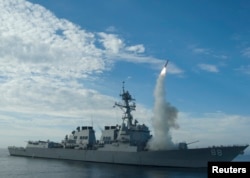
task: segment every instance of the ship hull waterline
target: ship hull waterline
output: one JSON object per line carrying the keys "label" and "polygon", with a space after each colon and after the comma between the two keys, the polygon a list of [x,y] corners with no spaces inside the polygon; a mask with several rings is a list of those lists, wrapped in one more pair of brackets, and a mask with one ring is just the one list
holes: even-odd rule
{"label": "ship hull waterline", "polygon": [[201,148],[181,150],[154,151],[129,152],[111,151],[87,150],[68,149],[60,148],[31,148],[9,147],[9,152],[11,156],[18,156],[38,158],[61,159],[66,160],[70,160],[92,162],[119,164],[136,165],[146,166],[181,167],[192,167],[194,168],[207,167],[207,163],[211,161],[231,161],[238,155],[242,153],[247,146],[231,146],[229,147],[221,147]]}

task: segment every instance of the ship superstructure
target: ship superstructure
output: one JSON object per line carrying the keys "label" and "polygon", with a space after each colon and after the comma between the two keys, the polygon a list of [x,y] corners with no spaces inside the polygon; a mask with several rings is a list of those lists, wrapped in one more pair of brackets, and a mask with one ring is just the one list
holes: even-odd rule
{"label": "ship superstructure", "polygon": [[[111,148],[107,145],[111,145],[119,150],[123,150],[124,145],[129,145],[131,149],[138,151],[146,150],[146,145],[148,141],[151,137],[149,129],[145,124],[140,125],[137,120],[133,120],[133,116],[132,116],[131,112],[135,110],[136,106],[135,101],[129,92],[125,90],[124,83],[123,81],[122,93],[120,95],[122,102],[115,102],[114,107],[118,107],[123,110],[122,123],[121,125],[105,126],[101,136],[100,140],[96,140],[95,133],[92,126],[88,126],[78,127],[73,131],[70,136],[66,135],[64,140],[62,142],[63,148],[85,149],[97,150],[95,149],[103,150],[107,150],[106,147]],[[128,147],[126,147],[125,151]]]}

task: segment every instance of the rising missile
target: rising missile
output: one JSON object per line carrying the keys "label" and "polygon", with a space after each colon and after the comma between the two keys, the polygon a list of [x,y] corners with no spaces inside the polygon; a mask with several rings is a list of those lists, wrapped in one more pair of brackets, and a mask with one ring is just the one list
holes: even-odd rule
{"label": "rising missile", "polygon": [[167,67],[168,62],[170,61],[168,60],[167,60],[164,66],[165,67]]}
{"label": "rising missile", "polygon": [[167,60],[160,74],[160,75],[165,76],[166,75],[167,65],[169,61],[170,60]]}

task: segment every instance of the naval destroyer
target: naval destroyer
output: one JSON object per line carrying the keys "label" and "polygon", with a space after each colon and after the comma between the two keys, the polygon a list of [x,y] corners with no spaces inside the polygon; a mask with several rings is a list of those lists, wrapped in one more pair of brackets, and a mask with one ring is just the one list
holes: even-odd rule
{"label": "naval destroyer", "polygon": [[11,156],[19,156],[37,158],[59,159],[106,163],[151,166],[182,167],[207,167],[208,161],[231,161],[245,150],[249,145],[219,146],[215,146],[203,148],[188,148],[188,143],[184,142],[178,143],[176,149],[166,150],[149,150],[147,144],[152,137],[149,128],[144,124],[139,124],[137,120],[134,119],[131,113],[136,107],[134,100],[128,91],[126,91],[123,84],[122,92],[120,95],[122,102],[116,102],[114,106],[121,108],[124,112],[122,118],[122,123],[119,125],[105,126],[100,139],[98,141],[95,136],[95,131],[92,126],[86,126],[78,127],[63,139],[61,143],[50,141],[28,141],[26,147],[9,146],[8,149]]}

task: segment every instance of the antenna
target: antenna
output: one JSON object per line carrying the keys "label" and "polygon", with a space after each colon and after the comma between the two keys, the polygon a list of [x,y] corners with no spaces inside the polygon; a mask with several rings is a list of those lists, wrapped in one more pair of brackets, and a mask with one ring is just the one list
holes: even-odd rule
{"label": "antenna", "polygon": [[133,101],[135,101],[134,97],[133,99],[129,92],[125,90],[125,83],[123,80],[122,89],[122,94],[121,92],[120,96],[123,102],[121,103],[115,102],[114,108],[116,106],[117,106],[124,111],[124,116],[122,117],[123,121],[126,119],[127,119],[127,126],[129,127],[133,125],[132,123],[133,117],[131,113],[134,109],[135,111],[136,106],[135,102],[131,103]]}

